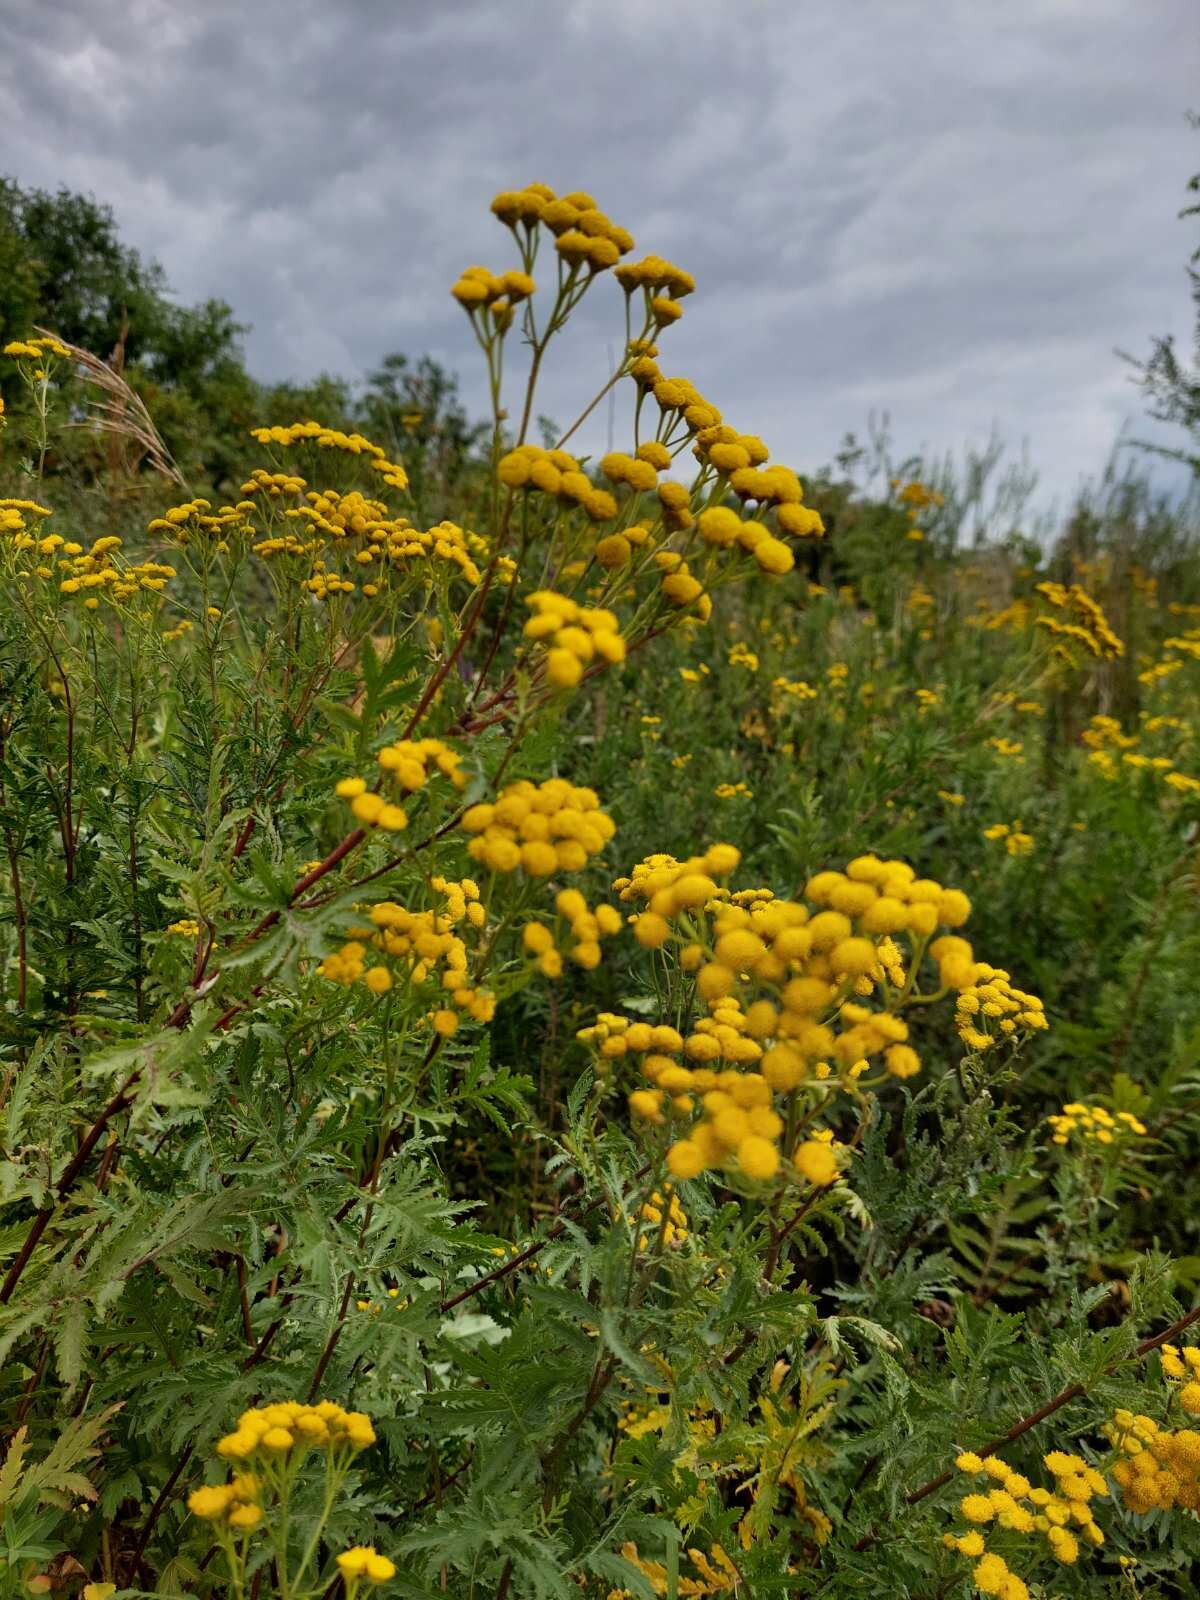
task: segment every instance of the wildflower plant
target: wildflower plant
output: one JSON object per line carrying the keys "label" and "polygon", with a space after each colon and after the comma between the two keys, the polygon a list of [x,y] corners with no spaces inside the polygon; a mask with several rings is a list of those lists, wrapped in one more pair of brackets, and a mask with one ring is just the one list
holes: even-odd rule
{"label": "wildflower plant", "polygon": [[[271,1596],[593,1597],[896,1593],[1087,1594],[1146,1570],[1163,1594],[1183,1593],[1195,1496],[1194,1209],[1181,1189],[1199,1134],[1193,991],[1200,597],[1086,558],[954,551],[954,486],[918,461],[887,470],[880,498],[799,474],[675,369],[697,284],[582,193],[533,184],[495,196],[492,264],[468,266],[450,288],[485,362],[492,410],[460,492],[435,505],[413,466],[421,415],[383,443],[343,417],[264,419],[225,482],[185,484],[161,449],[112,494],[79,494],[58,452],[80,353],[35,329],[5,353],[20,408],[0,419],[0,1403],[10,1444],[0,1474],[0,1576],[6,1591]],[[612,317],[617,355],[565,429],[537,423],[542,377],[582,301]],[[612,397],[624,431],[601,456],[586,453],[596,410]],[[1164,1543],[1141,1538],[1151,1512],[1174,1518]]]}
{"label": "wildflower plant", "polygon": [[[328,1522],[355,1456],[376,1442],[370,1419],[326,1401],[312,1406],[289,1401],[249,1409],[240,1416],[235,1430],[218,1441],[215,1453],[236,1470],[226,1482],[196,1488],[188,1497],[188,1511],[211,1528],[225,1558],[231,1590],[238,1598],[247,1594],[249,1580],[260,1564],[255,1543],[269,1544],[277,1591],[284,1600],[320,1595],[338,1577],[348,1597],[389,1581],[397,1574],[395,1564],[370,1546],[357,1545],[334,1556],[331,1573],[322,1574],[316,1562]],[[315,1506],[305,1505],[304,1485],[314,1454],[321,1464],[323,1480]]]}

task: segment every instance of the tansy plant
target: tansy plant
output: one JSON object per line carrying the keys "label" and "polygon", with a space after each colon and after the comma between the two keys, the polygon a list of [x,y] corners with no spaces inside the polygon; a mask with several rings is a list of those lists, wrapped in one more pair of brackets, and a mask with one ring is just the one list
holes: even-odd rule
{"label": "tansy plant", "polygon": [[[390,1581],[396,1574],[395,1564],[370,1546],[356,1545],[335,1555],[330,1570],[322,1573],[318,1556],[332,1511],[356,1455],[376,1441],[370,1419],[361,1412],[348,1412],[330,1401],[312,1405],[286,1401],[246,1410],[239,1418],[236,1429],[218,1442],[215,1453],[237,1470],[226,1482],[196,1488],[188,1497],[188,1510],[210,1526],[225,1558],[231,1590],[241,1600],[252,1584],[260,1593],[263,1556],[268,1550],[271,1591],[284,1600],[301,1600],[323,1594],[338,1578],[347,1597]],[[310,1484],[315,1457],[320,1484]]]}
{"label": "tansy plant", "polygon": [[[598,1600],[629,1596],[1090,1595],[1100,1583],[1184,1595],[1197,1490],[1194,1220],[1186,1183],[1200,1135],[1193,996],[1200,591],[1145,538],[1135,579],[1115,513],[1099,549],[953,549],[970,495],[931,463],[881,461],[877,489],[795,470],[679,372],[696,282],[582,193],[536,183],[495,196],[493,250],[449,287],[485,364],[492,412],[444,496],[418,449],[422,413],[272,398],[208,481],[184,482],[154,430],[155,395],[133,363],[117,406],[85,408],[95,357],[34,328],[7,346],[0,445],[0,1410],[9,1442],[0,1475],[5,1592],[273,1597],[455,1596],[455,1600]],[[563,329],[584,303],[612,332],[613,355],[560,426],[539,415]],[[63,440],[86,413],[94,483]]]}

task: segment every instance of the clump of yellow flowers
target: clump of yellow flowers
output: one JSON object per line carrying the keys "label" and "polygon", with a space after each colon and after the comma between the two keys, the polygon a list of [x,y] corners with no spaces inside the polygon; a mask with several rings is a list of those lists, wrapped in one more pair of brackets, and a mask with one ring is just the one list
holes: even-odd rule
{"label": "clump of yellow flowers", "polygon": [[983,830],[983,837],[991,841],[1003,841],[1009,855],[1016,857],[1032,854],[1034,847],[1034,838],[1022,829],[1019,819],[1010,824],[999,823],[991,825]]}
{"label": "clump of yellow flowers", "polygon": [[[555,687],[572,687],[594,656],[610,661],[598,636],[577,638],[578,651],[556,636],[570,629],[588,630],[564,609],[599,570],[610,579],[586,591],[608,617],[615,599],[634,599],[638,630],[634,636],[613,617],[601,631],[627,648],[678,620],[708,620],[714,589],[754,570],[781,577],[795,565],[788,539],[819,536],[824,530],[820,515],[803,504],[803,486],[790,467],[769,461],[769,448],[757,435],[741,433],[687,377],[666,375],[658,363],[657,337],[683,315],[680,301],[696,288],[690,272],[656,255],[624,262],[635,241],[582,190],[561,196],[541,182],[497,194],[491,210],[511,232],[521,264],[505,271],[473,264],[462,272],[450,291],[466,312],[487,360],[498,430],[508,411],[500,402],[505,335],[517,320],[533,355],[521,423],[497,459],[499,555],[510,528],[518,526],[522,547],[544,536],[562,547],[563,559],[545,564],[564,588],[553,604],[535,605],[548,645],[546,676]],[[617,381],[628,377],[635,387],[634,437],[627,449],[609,449],[593,470],[564,447],[575,427],[554,445],[527,441],[533,394],[546,345],[591,287],[611,269],[626,298],[626,338],[616,372],[575,424],[576,428]],[[691,484],[661,477],[688,447],[699,469]],[[533,273],[541,249],[553,246],[553,271],[541,295]],[[554,605],[563,611],[561,629],[553,625]]]}
{"label": "clump of yellow flowers", "polygon": [[1057,647],[1067,653],[1069,660],[1071,645],[1079,645],[1094,659],[1117,659],[1124,655],[1124,644],[1113,631],[1101,606],[1078,583],[1067,586],[1051,581],[1036,584],[1036,592],[1044,598],[1052,609],[1049,613],[1035,618],[1035,623],[1055,636]]}
{"label": "clump of yellow flowers", "polygon": [[604,847],[615,831],[612,819],[600,807],[599,799],[593,789],[574,786],[562,778],[553,778],[536,785],[525,779],[505,787],[494,803],[486,802],[469,807],[460,824],[469,837],[468,853],[492,871],[503,874],[521,870],[530,877],[548,877],[557,872],[581,871]]}
{"label": "clump of yellow flowers", "polygon": [[216,1452],[226,1460],[243,1461],[254,1459],[260,1461],[316,1447],[332,1451],[344,1449],[353,1454],[375,1442],[375,1433],[369,1417],[359,1412],[348,1412],[329,1401],[315,1406],[289,1401],[248,1410],[239,1417],[236,1429],[218,1442]]}
{"label": "clump of yellow flowers", "polygon": [[654,1189],[638,1213],[639,1219],[649,1224],[648,1230],[639,1232],[637,1246],[639,1251],[646,1251],[652,1239],[657,1238],[664,1247],[683,1245],[688,1236],[688,1218],[673,1188],[667,1185],[665,1195]]}
{"label": "clump of yellow flowers", "polygon": [[6,535],[9,550],[18,558],[13,574],[18,581],[29,583],[35,580],[49,585],[50,594],[81,598],[85,611],[97,611],[102,599],[119,606],[143,595],[158,596],[177,572],[172,566],[152,561],[128,562],[121,553],[123,539],[114,535],[103,535],[87,547],[60,534],[36,532],[39,523],[52,513],[30,499],[0,499],[0,535]]}
{"label": "clump of yellow flowers", "polygon": [[1098,1103],[1071,1102],[1063,1106],[1061,1113],[1051,1115],[1046,1119],[1052,1130],[1052,1143],[1065,1146],[1073,1134],[1078,1134],[1083,1142],[1108,1146],[1118,1144],[1132,1137],[1141,1137],[1147,1134],[1148,1128],[1132,1113],[1124,1111],[1114,1114]]}
{"label": "clump of yellow flowers", "polygon": [[[601,958],[601,939],[620,933],[623,924],[620,912],[612,905],[598,904],[592,909],[579,889],[569,888],[560,891],[554,899],[559,919],[570,933],[569,957],[587,971],[598,965]],[[562,976],[564,964],[556,931],[542,921],[531,920],[521,929],[524,949],[544,976],[553,979]]]}
{"label": "clump of yellow flowers", "polygon": [[[973,980],[961,988],[956,1000],[956,1026],[961,1039],[976,1055],[989,1051],[1001,1039],[1014,1039],[1027,1030],[1041,1031],[1048,1027],[1043,1002],[1036,996],[1015,987],[1007,971],[981,963],[975,963]],[[939,939],[937,951],[930,946],[935,957],[947,954],[947,941]]]}
{"label": "clump of yellow flowers", "polygon": [[[1200,1432],[1186,1428],[1173,1430],[1163,1427],[1146,1415],[1120,1409],[1103,1429],[1118,1457],[1110,1472],[1127,1507],[1137,1514],[1181,1508],[1195,1513],[1200,1510]],[[1184,1410],[1192,1414],[1200,1412],[1199,1352],[1193,1348],[1180,1349],[1169,1345],[1163,1349],[1163,1369],[1170,1377],[1187,1378],[1179,1397]]]}
{"label": "clump of yellow flowers", "polygon": [[10,341],[5,344],[0,353],[18,362],[31,362],[35,365],[30,371],[39,380],[45,376],[45,369],[53,358],[71,360],[71,349],[53,334]]}
{"label": "clump of yellow flowers", "polygon": [[[692,1178],[709,1168],[732,1166],[751,1181],[773,1180],[784,1162],[789,1177],[821,1188],[837,1179],[841,1165],[832,1130],[813,1123],[838,1089],[854,1096],[890,1077],[909,1078],[922,1068],[902,1012],[956,991],[967,1042],[977,1051],[1045,1024],[1042,1003],[1012,986],[1007,974],[978,960],[966,939],[937,929],[956,929],[967,921],[972,906],[963,892],[917,876],[908,863],[866,855],[808,879],[804,901],[777,899],[768,888],[732,892],[721,883],[740,863],[735,847],[719,844],[683,862],[667,855],[651,856],[614,884],[621,900],[638,908],[631,919],[637,942],[666,956],[672,973],[668,1002],[678,1023],[633,1021],[607,1012],[579,1034],[606,1067],[627,1057],[637,1060],[644,1086],[629,1092],[630,1111],[641,1123],[670,1129],[665,1165],[676,1178]],[[937,974],[937,987],[922,992],[918,982],[927,962]]]}
{"label": "clump of yellow flowers", "polygon": [[625,659],[626,643],[620,636],[618,620],[611,611],[601,608],[582,607],[568,597],[544,589],[527,597],[526,605],[535,613],[524,626],[525,637],[543,643],[546,648],[546,675],[556,687],[570,688],[578,684],[588,664],[598,658],[601,662],[618,663]]}
{"label": "clump of yellow flowers", "polygon": [[617,505],[611,494],[597,487],[582,471],[578,460],[566,451],[523,444],[501,458],[497,468],[497,478],[508,488],[540,492],[567,508],[580,507],[593,521],[607,521],[616,515]]}
{"label": "clump of yellow flowers", "polygon": [[240,505],[223,506],[214,512],[210,500],[198,497],[167,509],[162,516],[151,520],[147,527],[148,532],[165,534],[181,546],[186,546],[194,535],[198,535],[217,541],[226,540],[232,535],[245,530],[247,525],[245,511]]}
{"label": "clump of yellow flowers", "polygon": [[[322,1574],[318,1558],[322,1536],[339,1491],[356,1456],[376,1441],[370,1417],[328,1401],[313,1404],[285,1401],[249,1409],[240,1415],[235,1430],[217,1442],[216,1454],[242,1468],[226,1482],[198,1487],[187,1498],[192,1515],[209,1524],[224,1554],[233,1593],[241,1600],[245,1592],[254,1534],[262,1533],[271,1547],[278,1593],[292,1600],[310,1600],[328,1588],[330,1573]],[[341,1575],[347,1596],[354,1596],[363,1582],[377,1586],[396,1576],[395,1564],[372,1547],[359,1545],[334,1557],[333,1572]],[[320,1456],[324,1477],[321,1515],[298,1526],[292,1507],[299,1480],[314,1456]]]}
{"label": "clump of yellow flowers", "polygon": [[321,451],[341,451],[364,459],[369,468],[388,486],[403,490],[408,487],[408,476],[403,466],[390,460],[383,449],[358,433],[347,434],[310,419],[287,426],[268,426],[251,430],[252,436],[260,443],[287,448],[302,444],[310,445]]}
{"label": "clump of yellow flowers", "polygon": [[[1030,1589],[1004,1556],[988,1548],[982,1528],[991,1527],[996,1533],[1013,1535],[1007,1543],[1033,1561],[1042,1554],[1036,1542],[1041,1540],[1053,1559],[1063,1565],[1074,1565],[1079,1558],[1081,1541],[1095,1547],[1104,1544],[1104,1535],[1095,1520],[1090,1501],[1109,1492],[1103,1475],[1080,1456],[1057,1450],[1045,1454],[1042,1462],[1054,1480],[1054,1489],[1037,1486],[994,1454],[984,1457],[969,1451],[958,1455],[955,1464],[960,1472],[975,1478],[991,1478],[993,1487],[976,1489],[961,1498],[958,1510],[971,1527],[962,1534],[947,1533],[942,1538],[946,1548],[973,1559],[972,1578],[976,1590],[1003,1600],[1029,1600]],[[1022,1539],[1035,1541],[1033,1549],[1019,1544]]]}
{"label": "clump of yellow flowers", "polygon": [[[320,977],[347,987],[362,982],[373,994],[384,995],[393,989],[397,969],[402,974],[407,995],[416,995],[425,1004],[435,1000],[428,1018],[436,1033],[447,1036],[455,1033],[462,1012],[481,1024],[491,1020],[495,1012],[495,996],[469,977],[472,958],[480,965],[481,952],[466,942],[486,926],[487,914],[474,879],[451,881],[439,875],[431,878],[429,887],[442,901],[441,908],[412,910],[391,901],[378,902],[370,910],[370,927],[352,930],[351,938],[338,950],[327,955],[317,969]],[[367,964],[371,949],[388,958],[388,963]]]}
{"label": "clump of yellow flowers", "polygon": [[[380,771],[380,784],[389,783],[408,796],[423,788],[437,775],[447,778],[456,791],[465,788],[468,776],[462,769],[462,754],[441,739],[426,738],[416,741],[404,739],[386,745],[379,751],[377,760]],[[386,832],[404,830],[408,824],[408,814],[400,805],[387,801],[377,788],[369,788],[364,778],[355,776],[341,779],[335,787],[338,797],[349,801],[355,819],[366,828],[377,828]]]}

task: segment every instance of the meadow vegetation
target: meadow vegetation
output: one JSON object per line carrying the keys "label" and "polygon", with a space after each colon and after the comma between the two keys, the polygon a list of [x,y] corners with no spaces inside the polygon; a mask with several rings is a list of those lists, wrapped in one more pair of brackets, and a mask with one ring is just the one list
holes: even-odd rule
{"label": "meadow vegetation", "polygon": [[[91,202],[0,187],[0,1358],[0,1597],[42,1594],[605,1600],[659,1596],[1190,1596],[1200,1553],[1200,1243],[1193,1172],[1200,1153],[1200,571],[1194,499],[1158,495],[1136,465],[1107,475],[1035,538],[1020,472],[893,458],[883,432],[803,480],[684,377],[690,273],[635,243],[588,195],[534,185],[494,197],[490,258],[451,285],[485,363],[493,414],[476,426],[440,368],[389,356],[365,385],[259,386],[244,372],[228,307],[179,308]],[[563,430],[538,418],[538,379],[582,298],[606,302],[622,355]],[[1195,429],[1188,365],[1161,343],[1140,374],[1158,414]],[[578,440],[612,392],[622,401],[621,447],[588,459]]]}

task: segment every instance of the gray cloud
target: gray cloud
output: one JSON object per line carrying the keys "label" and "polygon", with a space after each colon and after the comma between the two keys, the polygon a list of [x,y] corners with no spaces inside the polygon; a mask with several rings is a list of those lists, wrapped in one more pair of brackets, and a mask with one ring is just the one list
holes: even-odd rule
{"label": "gray cloud", "polygon": [[[986,436],[995,422],[1014,443],[1026,436],[1047,490],[1062,493],[1099,464],[1138,401],[1113,347],[1143,350],[1151,333],[1187,330],[1186,232],[1175,219],[1198,150],[1184,123],[1200,54],[1193,0],[1020,0],[1002,8],[968,0],[742,1],[514,0],[509,3],[358,0],[317,8],[282,1],[2,0],[6,125],[0,167],[26,183],[87,189],[114,206],[127,237],[162,261],[182,297],[223,296],[251,323],[249,362],[264,377],[364,371],[384,350],[428,351],[461,371],[469,398],[483,404],[475,347],[447,286],[465,263],[506,264],[508,238],[486,211],[494,190],[539,178],[563,189],[586,187],[639,241],[695,271],[701,289],[663,345],[667,369],[690,375],[740,426],[764,433],[777,454],[805,467],[830,459],[843,432],[886,407],[902,444],[942,447]],[[606,283],[593,292],[542,393],[542,408],[566,420],[596,387],[621,336],[618,291]],[[583,444],[604,443],[599,417]]]}

